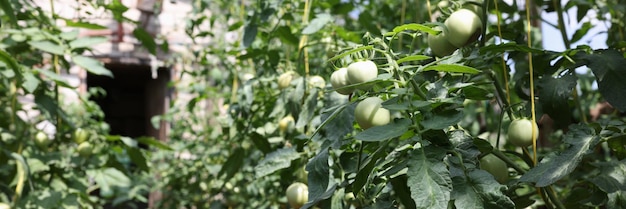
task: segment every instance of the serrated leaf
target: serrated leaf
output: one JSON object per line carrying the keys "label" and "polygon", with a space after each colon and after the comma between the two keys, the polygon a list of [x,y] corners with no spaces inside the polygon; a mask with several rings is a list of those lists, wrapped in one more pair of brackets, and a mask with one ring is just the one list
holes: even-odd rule
{"label": "serrated leaf", "polygon": [[540,103],[543,111],[549,115],[555,122],[555,128],[563,128],[571,123],[571,109],[568,102],[572,92],[577,83],[577,77],[572,74],[568,74],[559,78],[555,78],[548,76],[543,77],[538,83]]}
{"label": "serrated leaf", "polygon": [[291,161],[300,158],[299,153],[293,148],[287,148],[279,149],[275,151],[270,153],[262,160],[259,163],[255,168],[255,174],[257,178],[263,177],[270,174],[275,172],[278,170],[289,167],[291,165]]}
{"label": "serrated leaf", "polygon": [[103,66],[101,62],[95,59],[83,56],[77,55],[73,56],[72,55],[72,59],[75,64],[83,68],[89,72],[96,75],[102,75],[106,76],[113,77],[113,74],[107,69]]}
{"label": "serrated leaf", "polygon": [[315,18],[303,29],[302,34],[303,34],[307,35],[312,34],[320,30],[327,24],[331,22],[332,22],[333,18],[330,14],[323,13],[321,14],[317,14]]}
{"label": "serrated leaf", "polygon": [[[330,190],[328,186],[329,184],[329,174],[330,170],[328,162],[329,155],[329,151],[327,149],[323,149],[314,157],[307,163],[306,167],[306,171],[308,171],[308,180],[309,200],[307,205],[311,206],[320,201],[329,197],[333,194],[325,194]],[[331,191],[334,192],[334,189]]]}
{"label": "serrated leaf", "polygon": [[443,161],[446,154],[445,150],[432,146],[426,146],[412,152],[408,164],[408,185],[411,192],[411,196],[416,204],[417,208],[442,209],[447,209],[450,198],[450,194],[452,190],[452,182],[449,171]]}
{"label": "serrated leaf", "polygon": [[406,132],[411,124],[412,121],[409,119],[402,119],[400,120],[391,122],[390,124],[379,126],[372,127],[356,134],[355,138],[359,140],[372,142],[377,141],[381,141],[393,138],[400,136]]}
{"label": "serrated leaf", "polygon": [[626,159],[621,161],[613,161],[592,163],[592,165],[598,167],[600,171],[598,175],[590,179],[590,181],[603,191],[607,193],[612,193],[620,191],[626,191],[626,178],[624,178],[626,175]]}
{"label": "serrated leaf", "polygon": [[585,154],[589,152],[598,141],[598,138],[595,134],[592,128],[584,125],[574,124],[569,127],[569,132],[564,137],[564,142],[569,145],[566,149],[559,154],[547,156],[535,167],[531,169],[520,178],[520,181],[525,182],[531,182],[535,183],[537,187],[543,187],[548,186],[571,173],[577,166]]}
{"label": "serrated leaf", "polygon": [[57,44],[50,41],[30,41],[32,42],[28,42],[28,44],[37,49],[50,53],[58,55],[64,55],[65,53],[65,48],[62,46]]}
{"label": "serrated leaf", "polygon": [[501,208],[503,209],[516,208],[512,200],[502,192],[505,188],[494,179],[492,175],[485,171],[476,169],[468,173],[468,176],[457,176],[452,179],[454,189],[451,195],[454,200],[455,208],[477,208],[494,209]]}
{"label": "serrated leaf", "polygon": [[426,129],[433,129],[431,130],[443,129],[456,124],[464,117],[463,111],[456,109],[450,109],[439,112],[435,112],[428,114],[424,115],[424,119],[421,121],[421,125]]}
{"label": "serrated leaf", "polygon": [[386,33],[385,36],[389,36],[394,35],[403,31],[407,30],[416,31],[420,31],[425,32],[430,34],[435,35],[439,32],[435,30],[430,27],[419,24],[414,23],[410,23],[410,24],[401,25],[394,28],[391,33]]}
{"label": "serrated leaf", "polygon": [[614,107],[623,112],[626,112],[626,93],[626,69],[626,60],[621,53],[613,50],[601,50],[593,52],[595,54],[584,54],[580,53],[573,57],[585,61],[587,66],[590,68],[595,76],[598,83],[598,88],[603,97]]}
{"label": "serrated leaf", "polygon": [[435,65],[429,66],[423,69],[423,71],[428,71],[433,70],[441,72],[447,72],[475,74],[482,72],[472,67],[462,65],[454,64],[437,64],[439,65]]}
{"label": "serrated leaf", "polygon": [[414,55],[410,56],[404,57],[398,60],[397,59],[397,64],[400,64],[404,62],[413,61],[420,61],[425,60],[433,58],[432,57],[424,55]]}

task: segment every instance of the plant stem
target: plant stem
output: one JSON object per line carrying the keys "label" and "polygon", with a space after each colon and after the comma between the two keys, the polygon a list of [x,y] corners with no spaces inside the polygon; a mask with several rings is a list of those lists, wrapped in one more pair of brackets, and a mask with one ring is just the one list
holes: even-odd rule
{"label": "plant stem", "polygon": [[510,119],[514,119],[515,118],[510,107],[510,104],[508,100],[503,98],[507,95],[502,89],[502,86],[498,79],[496,78],[495,73],[491,70],[489,70],[488,74],[493,82],[494,85],[497,92],[497,93],[501,99],[501,100],[504,104],[503,112],[505,110]]}
{"label": "plant stem", "polygon": [[504,161],[504,162],[515,170],[521,175],[523,175],[526,171],[514,162],[511,160],[498,149],[496,148],[495,147],[492,151],[492,154]]}
{"label": "plant stem", "polygon": [[557,209],[564,209],[566,208],[558,198],[552,186],[548,186],[547,188],[546,186],[546,192],[551,202],[555,205]]}
{"label": "plant stem", "polygon": [[561,4],[561,0],[552,0],[554,6],[557,12],[558,18],[558,28],[560,31],[564,45],[565,45],[565,49],[569,49],[571,44],[567,36],[567,32],[565,26],[564,20],[563,9]]}

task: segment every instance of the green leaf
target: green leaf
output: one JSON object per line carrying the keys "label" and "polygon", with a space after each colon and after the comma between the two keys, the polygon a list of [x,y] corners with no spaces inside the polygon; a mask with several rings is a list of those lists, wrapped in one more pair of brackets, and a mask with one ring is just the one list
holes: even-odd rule
{"label": "green leaf", "polygon": [[110,168],[105,168],[89,170],[86,171],[88,176],[92,177],[97,184],[103,187],[119,186],[120,187],[131,187],[131,180],[122,172],[114,168],[108,167]]}
{"label": "green leaf", "polygon": [[584,125],[578,125],[577,124],[569,126],[569,131],[563,138],[568,147],[559,154],[546,156],[538,165],[530,170],[521,177],[519,181],[526,182],[531,182],[535,183],[537,187],[543,187],[548,186],[571,173],[577,166],[584,155],[590,151],[599,140],[592,128]]}
{"label": "green leaf", "polygon": [[332,193],[329,195],[325,192],[332,190],[334,193],[334,187],[328,188],[329,180],[330,170],[328,162],[329,154],[328,149],[323,149],[314,157],[307,163],[306,167],[306,171],[308,171],[308,181],[309,199],[309,203],[313,204],[329,197]]}
{"label": "green leaf", "polygon": [[432,57],[424,55],[414,55],[410,56],[404,57],[396,61],[399,65],[400,64],[404,62],[413,61],[420,61],[425,60],[433,58]]}
{"label": "green leaf", "polygon": [[57,84],[64,87],[72,88],[76,88],[78,86],[71,86],[64,77],[48,70],[42,69],[35,69],[34,71],[38,73],[43,75],[49,79],[53,81]]}
{"label": "green leaf", "polygon": [[0,50],[0,61],[4,62],[6,65],[12,69],[14,73],[19,75],[20,73],[20,67],[16,60],[9,54],[5,51],[1,49]]}
{"label": "green leaf", "polygon": [[433,70],[441,72],[450,72],[461,73],[476,74],[482,72],[472,67],[462,65],[454,64],[437,64],[439,65],[435,65],[429,66],[423,69],[423,71],[428,71]]}
{"label": "green leaf", "polygon": [[426,129],[430,129],[434,130],[443,129],[456,124],[464,117],[463,111],[456,109],[450,109],[439,112],[432,112],[424,114],[424,118],[421,122],[421,125]]}
{"label": "green leaf", "polygon": [[488,52],[496,53],[503,52],[511,51],[528,52],[535,54],[542,54],[546,51],[540,49],[530,48],[524,45],[513,43],[515,42],[507,42],[509,43],[487,45],[479,49],[481,54]]}
{"label": "green leaf", "polygon": [[539,100],[543,111],[551,117],[555,122],[555,128],[563,128],[570,124],[571,124],[572,111],[568,101],[574,88],[577,84],[577,79],[575,75],[571,74],[567,74],[559,78],[554,78],[550,76],[546,76],[539,80],[538,84]]}
{"label": "green leaf", "polygon": [[127,146],[126,151],[129,157],[133,164],[139,168],[141,170],[145,172],[149,172],[150,170],[147,163],[147,160],[140,148],[134,147],[128,147]]}
{"label": "green leaf", "polygon": [[468,173],[468,176],[456,176],[452,178],[454,191],[453,189],[451,196],[454,201],[456,208],[479,208],[492,209],[501,208],[503,209],[516,208],[512,200],[502,192],[506,187],[501,185],[495,180],[491,174],[483,170],[476,169]]}
{"label": "green leaf", "polygon": [[32,93],[35,91],[41,82],[31,71],[26,71],[21,74],[23,81],[22,86],[27,92]]}
{"label": "green leaf", "polygon": [[152,35],[142,28],[138,28],[133,29],[133,34],[142,44],[142,46],[146,47],[148,50],[152,55],[156,55],[157,51],[156,52],[157,45]]}
{"label": "green leaf", "polygon": [[78,21],[77,22],[73,21],[70,19],[64,19],[65,21],[66,26],[70,27],[74,27],[87,29],[94,30],[99,30],[108,29],[108,27],[97,24],[90,23],[86,22]]}
{"label": "green leaf", "polygon": [[173,151],[173,149],[167,145],[160,141],[152,137],[139,137],[135,139],[140,143],[148,145],[154,147],[164,150],[166,150]]}
{"label": "green leaf", "polygon": [[257,34],[258,26],[257,24],[253,22],[249,22],[246,26],[243,33],[243,47],[245,48],[249,48],[247,47],[251,46],[255,39]]}
{"label": "green leaf", "polygon": [[255,174],[256,178],[260,178],[273,173],[280,169],[287,168],[291,165],[291,161],[295,160],[300,158],[300,154],[293,148],[287,148],[279,149],[269,154],[255,166]]}
{"label": "green leaf", "polygon": [[461,88],[466,99],[479,100],[488,100],[493,99],[495,95],[494,96],[493,91],[488,90],[484,88],[479,87],[475,85],[470,85]]}
{"label": "green leaf", "polygon": [[3,15],[5,15],[9,17],[10,23],[12,26],[16,26],[17,24],[17,18],[16,16],[10,0],[0,0],[0,6],[4,12]]}
{"label": "green leaf", "polygon": [[299,40],[291,31],[290,27],[286,26],[281,26],[277,28],[275,32],[281,40],[282,41],[289,44],[293,46],[297,46],[299,44]]}
{"label": "green leaf", "polygon": [[333,20],[332,16],[329,14],[324,13],[320,14],[317,14],[315,18],[303,29],[302,34],[307,35],[309,35],[314,33],[322,29],[327,24],[332,22]]}
{"label": "green leaf", "polygon": [[408,168],[408,185],[411,192],[411,196],[415,202],[417,208],[442,209],[447,209],[450,198],[450,194],[452,190],[452,182],[449,171],[443,161],[446,154],[445,150],[432,146],[423,147],[413,151],[409,159]]}
{"label": "green leaf", "polygon": [[272,150],[271,146],[266,137],[256,132],[252,132],[250,136],[251,139],[256,148],[263,152],[265,154],[270,153]]}
{"label": "green leaf", "polygon": [[84,48],[88,48],[93,46],[94,45],[102,43],[108,41],[108,39],[104,37],[81,37],[70,42],[69,45],[71,49]]}
{"label": "green leaf", "polygon": [[411,197],[411,193],[409,188],[407,185],[408,178],[407,175],[400,175],[400,176],[390,179],[390,182],[395,193],[402,204],[403,205],[408,209],[416,208],[416,207],[415,203]]}
{"label": "green leaf", "polygon": [[409,23],[411,24],[407,24],[395,27],[391,32],[386,33],[385,36],[392,36],[403,31],[407,30],[416,31],[420,31],[428,33],[434,35],[438,34],[440,32],[435,30],[430,27],[419,24],[413,23]]}
{"label": "green leaf", "polygon": [[589,180],[594,184],[601,190],[607,193],[612,193],[622,191],[626,191],[626,178],[624,178],[626,175],[626,160],[620,161],[596,162],[591,164],[598,168],[599,168],[600,173],[596,176]]}
{"label": "green leaf", "polygon": [[222,166],[217,176],[219,178],[225,175],[224,182],[228,182],[244,165],[245,154],[245,150],[242,148],[237,148],[237,149],[233,151],[226,161]]}
{"label": "green leaf", "polygon": [[359,133],[355,135],[355,138],[359,140],[372,142],[377,141],[381,141],[397,137],[403,135],[408,129],[412,122],[410,119],[402,119],[400,120],[391,122],[390,124],[379,126],[372,127]]}
{"label": "green leaf", "polygon": [[570,40],[571,43],[574,43],[578,41],[585,36],[588,32],[593,26],[592,26],[591,22],[585,22],[579,29],[575,32]]}
{"label": "green leaf", "polygon": [[37,49],[50,53],[58,55],[64,55],[65,53],[66,48],[65,48],[62,46],[57,44],[50,41],[32,41],[28,43],[28,44]]}
{"label": "green leaf", "polygon": [[598,88],[603,97],[614,107],[623,112],[626,111],[626,92],[626,68],[626,59],[621,53],[614,50],[600,50],[593,53],[595,54],[586,54],[580,53],[573,57],[575,58],[584,61],[587,66],[591,69],[595,76],[598,83]]}
{"label": "green leaf", "polygon": [[71,57],[75,64],[85,69],[89,72],[96,75],[102,75],[106,76],[113,77],[113,74],[107,69],[103,66],[101,62],[95,59],[79,55],[75,55]]}
{"label": "green leaf", "polygon": [[302,128],[310,124],[310,122],[313,118],[315,115],[315,110],[317,106],[318,102],[317,97],[318,99],[318,90],[315,88],[310,88],[308,94],[309,94],[305,100],[305,104],[304,102],[302,109],[303,108],[298,117],[298,119],[296,123],[296,128]]}

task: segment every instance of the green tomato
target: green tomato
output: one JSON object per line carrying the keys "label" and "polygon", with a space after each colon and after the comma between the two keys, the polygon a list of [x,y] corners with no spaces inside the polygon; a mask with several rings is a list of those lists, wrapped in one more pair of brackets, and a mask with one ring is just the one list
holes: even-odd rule
{"label": "green tomato", "polygon": [[88,131],[85,130],[81,128],[77,128],[74,132],[73,137],[74,143],[75,141],[78,145],[79,144],[83,142],[87,141],[89,135]]}
{"label": "green tomato", "polygon": [[443,57],[451,54],[459,48],[457,47],[456,47],[449,42],[447,38],[447,32],[442,28],[438,26],[434,28],[442,31],[440,34],[436,35],[428,35],[428,39],[427,40],[433,54],[438,57]]}
{"label": "green tomato", "polygon": [[308,83],[311,87],[323,89],[326,85],[324,78],[318,75],[313,75],[315,76],[310,76],[308,79]]}
{"label": "green tomato", "polygon": [[284,132],[288,130],[289,126],[295,122],[294,118],[290,115],[288,115],[280,120],[278,125],[281,132]]}
{"label": "green tomato", "polygon": [[40,131],[36,133],[35,138],[35,142],[38,147],[42,149],[47,148],[51,141],[50,140],[47,134],[41,131]]}
{"label": "green tomato", "polygon": [[279,89],[284,89],[290,86],[291,85],[291,81],[298,75],[296,73],[292,71],[288,71],[280,75],[277,80],[278,80],[278,85]]}
{"label": "green tomato", "polygon": [[453,45],[460,48],[470,43],[475,41],[480,35],[482,24],[480,17],[472,11],[467,9],[460,9],[460,10],[453,12],[444,23],[448,30],[447,37],[448,41]]}
{"label": "green tomato", "polygon": [[497,181],[502,184],[506,183],[507,182],[509,177],[508,174],[508,168],[505,162],[503,161],[499,158],[492,154],[489,154],[480,159],[480,167],[481,169],[486,171],[493,175],[496,180]]}
{"label": "green tomato", "polygon": [[[363,61],[359,61],[351,63],[347,68],[347,79],[350,84],[358,84],[374,80],[378,74],[378,70],[377,65],[373,62],[369,60],[365,60]],[[362,85],[358,87],[358,89],[365,90],[369,89],[372,85]]]}
{"label": "green tomato", "polygon": [[78,145],[80,146],[77,147],[77,151],[81,157],[87,157],[91,155],[93,147],[92,147],[91,143],[87,142],[84,142]]}
{"label": "green tomato", "polygon": [[538,138],[538,134],[539,130],[536,123],[534,123],[530,120],[523,118],[525,119],[517,119],[512,121],[509,126],[507,135],[508,137],[508,142],[516,146],[525,147],[532,145],[532,139],[533,137],[532,132],[532,128],[535,127],[535,138]]}
{"label": "green tomato", "polygon": [[305,184],[298,182],[292,184],[287,188],[286,193],[287,198],[289,205],[293,208],[299,208],[303,206],[308,200],[308,186]]}
{"label": "green tomato", "polygon": [[361,128],[368,129],[372,127],[377,126],[385,125],[389,123],[391,119],[390,115],[390,111],[382,107],[382,99],[375,97],[369,97],[359,102],[355,109],[355,119]]}
{"label": "green tomato", "polygon": [[467,9],[473,12],[480,17],[482,21],[483,10],[482,7],[476,4],[474,4],[477,3],[481,5],[483,4],[483,1],[481,0],[475,0],[471,2],[475,2],[475,3],[471,3],[466,2],[463,6],[463,8]]}
{"label": "green tomato", "polygon": [[351,85],[350,84],[347,78],[347,68],[340,68],[332,73],[330,78],[331,86],[340,94],[347,95],[351,94],[354,90],[355,89],[351,87],[349,88],[342,88],[349,85]]}

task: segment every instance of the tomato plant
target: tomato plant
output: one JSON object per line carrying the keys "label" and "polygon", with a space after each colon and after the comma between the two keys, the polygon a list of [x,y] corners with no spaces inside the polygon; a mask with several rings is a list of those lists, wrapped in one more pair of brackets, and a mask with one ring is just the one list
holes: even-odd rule
{"label": "tomato plant", "polygon": [[347,77],[347,68],[339,68],[339,69],[335,71],[331,74],[330,81],[332,86],[338,93],[343,94],[345,95],[350,94],[354,91],[353,87],[345,87],[351,84],[350,83]]}
{"label": "tomato plant", "polygon": [[534,130],[534,138],[537,139],[539,135],[539,129],[537,126],[537,124],[527,119],[516,119],[511,122],[508,128],[507,136],[507,141],[516,146],[524,147],[532,145],[533,135],[533,128]]}
{"label": "tomato plant", "polygon": [[390,121],[390,111],[382,107],[382,99],[375,97],[369,97],[359,102],[355,109],[355,119],[361,128],[366,129],[370,128],[374,126],[380,126],[388,124]]}
{"label": "tomato plant", "polygon": [[[363,60],[357,61],[352,63],[347,66],[346,78],[349,84],[359,84],[374,80],[378,74],[378,68],[375,63],[370,60]],[[357,89],[365,90],[369,89],[370,85],[361,85],[356,87]]]}

